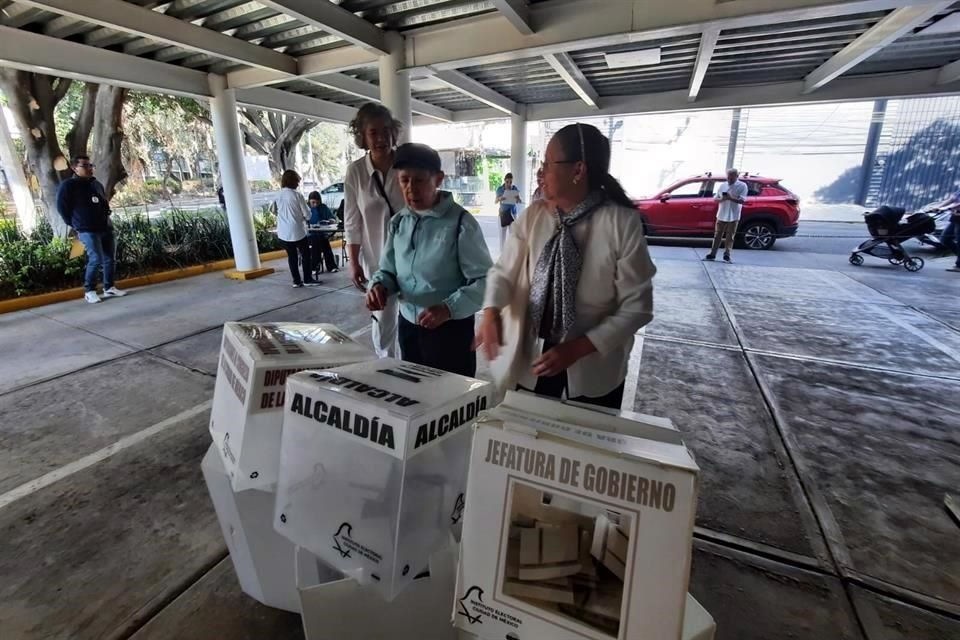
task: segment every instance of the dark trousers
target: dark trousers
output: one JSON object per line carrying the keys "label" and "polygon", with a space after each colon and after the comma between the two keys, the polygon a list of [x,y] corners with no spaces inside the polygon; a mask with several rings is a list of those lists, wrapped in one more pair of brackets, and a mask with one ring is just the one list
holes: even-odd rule
{"label": "dark trousers", "polygon": [[[537,383],[532,391],[538,395],[560,399],[564,398],[568,391],[568,373],[564,371],[554,376],[537,378]],[[625,381],[606,395],[597,397],[580,396],[567,399],[575,402],[613,409],[619,411],[621,408],[625,386]],[[554,346],[546,341],[543,348],[544,353]],[[526,391],[530,390],[518,385],[518,389]]]}
{"label": "dark trousers", "polygon": [[945,247],[953,251],[957,256],[956,267],[960,269],[960,218],[951,218],[950,222],[942,234],[941,241]]}
{"label": "dark trousers", "polygon": [[327,271],[331,271],[338,267],[337,263],[328,238],[325,234],[312,233],[308,236],[311,249],[311,257],[312,263],[315,268],[319,268],[322,260]]}
{"label": "dark trousers", "polygon": [[[287,253],[289,269],[295,284],[309,283],[313,282],[312,269],[312,265],[308,238],[304,238],[294,242],[280,241]],[[303,278],[301,281],[300,271],[301,263],[303,272]]]}
{"label": "dark trousers", "polygon": [[412,323],[405,319],[401,313],[399,320],[399,343],[403,360],[466,376],[472,377],[476,376],[476,354],[472,348],[475,322],[473,317],[460,320],[450,320],[435,329],[428,329]]}

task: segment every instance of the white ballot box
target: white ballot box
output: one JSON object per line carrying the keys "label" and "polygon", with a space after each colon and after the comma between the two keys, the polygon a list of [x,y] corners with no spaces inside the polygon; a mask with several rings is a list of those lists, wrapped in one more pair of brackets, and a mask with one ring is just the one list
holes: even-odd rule
{"label": "white ballot box", "polygon": [[[688,593],[686,597],[682,630],[680,640],[715,640],[716,625],[711,615]],[[492,636],[488,639],[480,635],[475,635],[458,629],[457,640],[500,640],[500,638]],[[515,636],[521,640],[523,640],[524,636]]]}
{"label": "white ballot box", "polygon": [[306,640],[457,640],[457,632],[451,621],[449,605],[453,600],[457,559],[456,546],[451,546],[433,555],[429,561],[429,570],[421,573],[391,602],[384,602],[375,590],[349,578],[338,579],[330,574],[330,569],[303,548],[297,548],[297,575]]}
{"label": "white ballot box", "polygon": [[[684,621],[696,501],[698,468],[685,447],[665,424],[631,424],[627,418],[554,403],[554,407],[530,415],[510,405],[509,395],[504,404],[489,412],[484,424],[478,425],[472,453],[462,539],[462,570],[459,577],[453,618],[459,629],[488,638],[592,640],[675,640],[681,637]],[[563,420],[543,416],[561,410]],[[637,437],[629,433],[646,433],[649,437]]]}
{"label": "white ballot box", "polygon": [[486,382],[392,359],[386,359],[320,372],[303,372],[288,379],[281,452],[281,462],[274,525],[278,532],[334,567],[373,587],[385,600],[391,600],[427,566],[428,559],[461,520],[472,433],[470,426],[489,401],[492,387]]}
{"label": "white ballot box", "polygon": [[325,369],[375,359],[373,352],[355,341],[331,324],[227,322],[224,327],[210,422],[210,432],[235,490],[255,489],[272,490],[276,483],[286,379],[293,373],[307,369]]}
{"label": "white ballot box", "polygon": [[200,464],[242,591],[265,605],[293,612],[300,612],[300,602],[296,584],[294,545],[274,531],[272,522],[275,494],[253,489],[234,493],[218,452],[211,446]]}

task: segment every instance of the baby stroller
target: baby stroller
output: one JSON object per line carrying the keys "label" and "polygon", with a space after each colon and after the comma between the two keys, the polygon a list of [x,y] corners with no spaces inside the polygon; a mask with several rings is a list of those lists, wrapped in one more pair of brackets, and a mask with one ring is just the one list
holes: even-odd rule
{"label": "baby stroller", "polygon": [[864,220],[872,238],[860,244],[850,255],[849,262],[856,266],[862,265],[864,261],[863,254],[887,260],[894,265],[902,265],[907,271],[916,272],[923,268],[925,262],[921,257],[910,256],[902,246],[903,241],[913,238],[920,240],[935,232],[935,219],[926,213],[915,213],[908,216],[905,222],[901,222],[906,212],[902,208],[883,205],[872,212],[864,213]]}

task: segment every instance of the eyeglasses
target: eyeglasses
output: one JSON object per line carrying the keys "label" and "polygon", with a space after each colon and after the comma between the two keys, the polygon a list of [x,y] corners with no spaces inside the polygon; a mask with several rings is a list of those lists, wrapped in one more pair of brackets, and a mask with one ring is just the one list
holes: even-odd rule
{"label": "eyeglasses", "polygon": [[541,168],[544,172],[548,169],[550,165],[567,164],[574,164],[580,161],[578,160],[564,160],[552,161],[544,160],[542,163]]}

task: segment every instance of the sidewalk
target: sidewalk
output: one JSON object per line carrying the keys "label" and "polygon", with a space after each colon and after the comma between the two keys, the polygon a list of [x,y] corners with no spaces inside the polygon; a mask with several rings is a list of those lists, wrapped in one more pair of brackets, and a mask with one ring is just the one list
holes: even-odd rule
{"label": "sidewalk", "polygon": [[[718,639],[897,640],[960,637],[960,532],[941,507],[943,495],[960,487],[960,409],[951,400],[960,393],[960,281],[928,268],[915,275],[887,269],[818,269],[811,255],[752,251],[757,264],[703,264],[703,248],[656,246],[650,249],[657,262],[656,319],[642,334],[631,363],[628,407],[673,419],[702,469],[691,591],[719,622]],[[0,317],[0,512],[1,636],[85,639],[112,637],[191,640],[300,637],[298,617],[261,607],[239,592],[198,466],[209,443],[207,420],[224,320],[331,322],[367,341],[370,317],[345,272],[324,277],[324,288],[292,289],[284,262],[277,261],[278,273],[252,282],[235,282],[214,274],[132,290],[129,296],[95,305],[70,302]]]}

